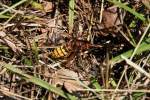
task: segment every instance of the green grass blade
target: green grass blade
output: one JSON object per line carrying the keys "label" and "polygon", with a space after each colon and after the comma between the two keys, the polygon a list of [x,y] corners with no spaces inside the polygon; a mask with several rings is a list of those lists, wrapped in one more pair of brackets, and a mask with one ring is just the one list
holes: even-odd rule
{"label": "green grass blade", "polygon": [[[146,39],[145,42],[144,40],[140,46],[139,47],[137,52],[136,50],[136,55],[137,55],[143,52],[150,50],[150,38]],[[118,63],[122,61],[123,61],[123,58],[122,60],[121,55],[128,57],[127,58],[131,57],[132,53],[133,53],[134,49],[132,49],[130,50],[115,57],[111,59],[111,61],[113,64]]]}
{"label": "green grass blade", "polygon": [[38,51],[37,45],[34,39],[32,46],[32,51],[34,55],[36,63],[38,63],[38,58],[39,60],[38,55],[39,54]]}
{"label": "green grass blade", "polygon": [[146,20],[143,14],[141,14],[135,11],[135,9],[132,9],[124,4],[116,0],[107,0],[112,3],[114,3],[112,4],[119,6],[117,7],[122,8],[129,12],[141,20],[144,21]]}
{"label": "green grass blade", "polygon": [[0,19],[6,19],[10,18],[10,16],[2,15],[0,15]]}
{"label": "green grass blade", "polygon": [[138,43],[133,52],[132,57],[131,55],[130,60],[132,60],[132,59],[136,53],[140,45],[144,39],[150,27],[150,22],[147,27],[141,37]]}
{"label": "green grass blade", "polygon": [[74,12],[75,0],[69,0],[69,23],[68,21],[69,29],[69,33],[71,33],[73,28],[74,20]]}
{"label": "green grass blade", "polygon": [[[28,58],[23,56],[22,58],[25,59],[23,61],[24,65],[32,66],[33,64],[32,60],[30,59],[32,58],[28,59]],[[31,66],[31,68],[32,68],[32,67]]]}
{"label": "green grass blade", "polygon": [[14,8],[24,3],[25,2],[29,0],[22,0],[18,2],[7,9],[3,10],[5,11],[0,12],[0,16]]}
{"label": "green grass blade", "polygon": [[93,86],[97,89],[102,89],[100,85],[96,79],[94,77],[91,82]]}
{"label": "green grass blade", "polygon": [[35,1],[31,1],[31,3],[30,3],[33,8],[39,10],[44,11],[44,8],[41,3],[39,3]]}
{"label": "green grass blade", "polygon": [[0,50],[6,50],[10,48],[4,45],[1,45],[0,43]]}
{"label": "green grass blade", "polygon": [[77,98],[67,93],[66,93],[60,89],[55,87],[40,79],[36,77],[26,74],[21,70],[17,68],[13,65],[9,64],[7,64],[0,62],[0,65],[6,68],[12,72],[17,74],[21,76],[22,76],[22,78],[28,81],[40,86],[46,89],[59,95],[67,99],[72,99],[73,100],[77,99]]}

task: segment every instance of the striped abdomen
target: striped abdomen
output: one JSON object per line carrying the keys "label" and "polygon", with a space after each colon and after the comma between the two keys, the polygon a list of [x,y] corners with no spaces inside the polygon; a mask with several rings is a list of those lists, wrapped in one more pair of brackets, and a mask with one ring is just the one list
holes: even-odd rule
{"label": "striped abdomen", "polygon": [[50,52],[50,56],[53,58],[57,58],[55,59],[60,58],[65,58],[69,56],[70,54],[70,52],[66,45],[62,45],[62,46],[55,48]]}

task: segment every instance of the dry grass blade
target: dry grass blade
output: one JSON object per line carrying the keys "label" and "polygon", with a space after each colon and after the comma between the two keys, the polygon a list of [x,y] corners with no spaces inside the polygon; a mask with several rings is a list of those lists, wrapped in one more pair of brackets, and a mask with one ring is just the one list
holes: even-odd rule
{"label": "dry grass blade", "polygon": [[121,92],[141,92],[150,93],[150,90],[146,90],[142,89],[144,90],[140,90],[128,89],[116,89],[118,90],[112,89],[84,89],[80,91],[89,91],[102,92],[116,92],[114,91]]}
{"label": "dry grass blade", "polygon": [[6,36],[6,33],[2,31],[0,31],[0,37],[2,42],[10,47],[14,52],[19,52],[17,51],[22,52],[22,49],[16,46],[15,43],[12,42],[13,40]]}
{"label": "dry grass blade", "polygon": [[74,21],[74,12],[75,0],[69,0],[69,23],[68,21],[69,29],[69,33],[73,33],[72,32]]}
{"label": "dry grass blade", "polygon": [[140,45],[144,39],[150,27],[150,23],[149,23],[142,36],[140,39],[140,40],[137,45],[136,48],[135,48],[133,53],[131,57],[130,58],[131,61],[132,59],[138,50],[138,49]]}
{"label": "dry grass blade", "polygon": [[148,78],[150,78],[150,74],[147,72],[142,68],[138,65],[133,62],[125,57],[126,56],[122,56],[122,57],[127,63],[128,64],[133,67],[141,73],[143,74]]}
{"label": "dry grass blade", "polygon": [[23,11],[19,11],[12,8],[12,9],[6,5],[1,3],[0,4],[0,5],[8,9],[10,9],[14,12],[16,13],[23,14]]}
{"label": "dry grass blade", "polygon": [[20,99],[29,100],[33,100],[31,99],[20,95],[10,92],[9,90],[3,89],[1,89],[5,87],[1,87],[0,91],[7,96],[14,98],[13,97],[15,98],[13,99]]}
{"label": "dry grass blade", "polygon": [[[145,36],[145,37],[147,32],[147,33],[150,26],[150,23],[148,24],[147,28],[145,29],[144,34],[141,36],[140,40],[135,48],[132,53],[130,52],[131,54],[130,60],[132,60],[136,53],[138,52],[141,52],[141,50],[140,50],[140,44],[141,44],[141,42],[142,42]],[[125,69],[124,69],[120,79],[119,79],[118,85],[117,84],[116,91],[120,85],[120,84],[122,80],[124,75],[126,74],[126,71],[127,71],[127,67],[125,67]],[[142,49],[144,49],[144,52],[145,50],[148,50],[144,47]],[[146,76],[149,77],[149,74],[146,73]],[[112,100],[114,99],[114,95],[112,96]],[[126,81],[128,81],[128,79],[126,78]],[[146,44],[149,45],[149,43]],[[122,58],[122,55],[121,55],[121,58]],[[143,73],[144,71],[142,70]],[[148,48],[149,46],[147,46]],[[144,44],[143,44],[144,45]],[[142,51],[143,51],[143,50]]]}
{"label": "dry grass blade", "polygon": [[7,9],[1,12],[0,11],[0,15],[2,15],[7,12],[16,7],[22,4],[27,1],[29,0],[22,0],[20,1]]}
{"label": "dry grass blade", "polygon": [[141,0],[144,5],[150,10],[150,0]]}
{"label": "dry grass blade", "polygon": [[[13,94],[7,93],[9,97],[16,97],[23,98],[24,96],[28,99],[36,99],[40,100],[44,99],[48,100],[77,99],[85,100],[89,99],[108,100],[112,99],[113,100],[127,99],[140,100],[144,98],[148,98],[150,77],[148,72],[150,68],[149,59],[150,44],[149,31],[150,27],[149,18],[150,18],[149,11],[149,0],[119,0],[67,0],[2,0],[0,3],[0,54],[0,76],[0,91],[7,89]],[[138,62],[140,66],[132,62],[134,56],[134,62]],[[132,70],[126,68],[129,66],[133,66]],[[125,60],[129,65],[125,66]],[[7,94],[5,91],[1,94]],[[144,74],[141,78],[141,73]]]}
{"label": "dry grass blade", "polygon": [[15,73],[19,75],[26,80],[40,86],[44,88],[48,89],[48,90],[60,95],[65,98],[71,98],[69,99],[73,98],[72,99],[76,97],[71,96],[71,95],[66,93],[63,91],[59,89],[54,87],[55,86],[50,85],[46,82],[36,77],[26,74],[19,69],[17,68],[15,68],[15,66],[9,64],[3,63],[5,62],[0,62],[0,65],[6,68],[14,73]]}

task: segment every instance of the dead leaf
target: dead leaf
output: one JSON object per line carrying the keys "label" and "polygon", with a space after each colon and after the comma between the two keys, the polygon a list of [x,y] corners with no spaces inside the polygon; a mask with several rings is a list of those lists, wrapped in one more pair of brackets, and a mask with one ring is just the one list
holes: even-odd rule
{"label": "dead leaf", "polygon": [[7,43],[8,46],[12,48],[11,49],[15,52],[17,52],[17,48],[14,43],[13,43],[10,41],[6,39],[4,39],[5,43]]}
{"label": "dead leaf", "polygon": [[0,37],[5,37],[6,35],[6,33],[2,31],[0,31]]}
{"label": "dead leaf", "polygon": [[55,86],[59,85],[63,86],[63,84],[67,91],[71,93],[77,91],[78,91],[82,89],[84,89],[84,87],[80,82],[79,80],[82,80],[81,82],[87,86],[89,83],[88,81],[84,80],[83,79],[83,77],[77,73],[73,71],[66,69],[61,69],[57,71],[56,71],[54,75],[53,74],[54,79],[52,80],[52,84],[56,85]]}
{"label": "dead leaf", "polygon": [[13,40],[7,36],[5,32],[1,31],[0,34],[1,42],[9,46],[14,52],[19,52],[17,51],[22,52],[23,52],[22,49],[16,46],[14,42],[13,44]]}
{"label": "dead leaf", "polygon": [[52,2],[44,1],[43,0],[43,5],[45,13],[46,12],[52,12],[53,10],[53,6]]}
{"label": "dead leaf", "polygon": [[102,22],[105,28],[108,28],[113,27],[117,25],[121,24],[121,22],[118,15],[117,8],[116,7],[114,8],[109,8],[103,11]]}
{"label": "dead leaf", "polygon": [[141,0],[144,5],[150,10],[150,0]]}
{"label": "dead leaf", "polygon": [[78,90],[84,89],[84,86],[83,86],[78,82],[75,80],[68,80],[64,82],[64,86],[67,90],[68,91],[71,93],[75,91],[80,91]]}

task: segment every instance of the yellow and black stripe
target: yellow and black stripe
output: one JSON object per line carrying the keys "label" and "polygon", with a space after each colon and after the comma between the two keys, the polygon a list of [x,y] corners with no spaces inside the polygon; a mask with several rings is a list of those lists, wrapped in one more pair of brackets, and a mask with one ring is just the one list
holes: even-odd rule
{"label": "yellow and black stripe", "polygon": [[63,45],[59,47],[53,49],[50,53],[51,58],[55,58],[56,59],[61,58],[65,58],[69,56],[70,55],[70,51],[69,50],[66,46],[67,45]]}

